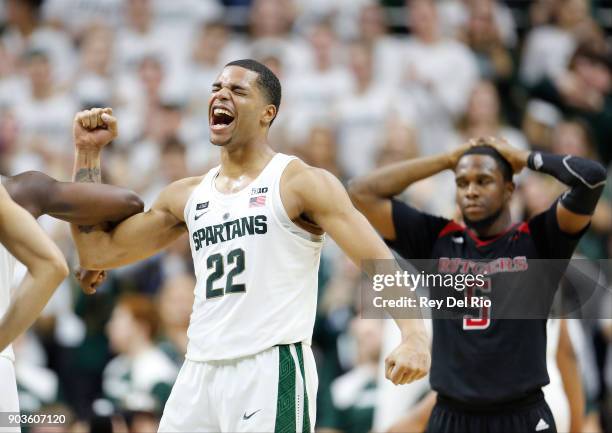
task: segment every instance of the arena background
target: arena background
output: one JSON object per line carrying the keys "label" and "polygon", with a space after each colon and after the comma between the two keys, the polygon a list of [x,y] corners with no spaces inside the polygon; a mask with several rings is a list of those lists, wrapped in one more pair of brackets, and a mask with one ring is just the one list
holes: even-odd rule
{"label": "arena background", "polygon": [[[452,0],[436,2],[437,14],[416,5],[407,9],[402,0],[48,0],[4,0],[0,4],[0,172],[5,175],[39,169],[61,180],[69,180],[73,161],[71,122],[78,109],[111,105],[120,122],[120,136],[104,154],[104,181],[136,190],[149,207],[162,187],[179,178],[203,173],[218,162],[218,151],[208,142],[207,103],[211,83],[224,64],[233,59],[251,57],[266,63],[281,78],[284,98],[270,136],[274,149],[298,155],[310,164],[327,169],[344,181],[389,162],[445,151],[474,136],[500,135],[517,147],[575,154],[602,161],[608,168],[612,159],[612,60],[611,56],[612,2],[582,0]],[[132,266],[112,271],[94,296],[83,295],[72,277],[64,282],[32,330],[15,343],[20,404],[24,413],[64,413],[77,431],[108,431],[112,418],[114,431],[152,431],[183,359],[194,288],[192,261],[185,237],[162,254]],[[328,240],[321,263],[318,313],[313,342],[319,370],[318,427],[360,433],[388,426],[392,403],[377,372],[384,325],[377,320],[359,321],[358,271]],[[571,321],[570,334],[579,360],[586,399],[585,431],[611,431],[612,321]],[[519,177],[513,209],[515,219],[526,218],[548,207],[564,188],[552,178],[523,172]],[[449,217],[456,216],[452,174],[445,173],[411,187],[402,197],[418,208]],[[612,180],[611,176],[588,233],[580,243],[577,254],[593,259],[608,259],[612,250]],[[61,247],[74,268],[77,259],[67,224],[43,217],[39,221]],[[410,391],[417,399],[428,390],[424,379]],[[375,412],[388,414],[374,427]]]}

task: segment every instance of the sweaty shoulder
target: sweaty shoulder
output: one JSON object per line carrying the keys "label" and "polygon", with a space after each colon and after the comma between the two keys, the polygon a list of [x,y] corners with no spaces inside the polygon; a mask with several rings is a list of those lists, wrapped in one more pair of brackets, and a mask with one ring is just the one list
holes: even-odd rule
{"label": "sweaty shoulder", "polygon": [[181,221],[184,221],[184,212],[185,206],[190,196],[196,187],[200,184],[204,177],[205,176],[197,176],[195,177],[190,177],[178,180],[170,184],[163,189],[153,207],[159,209],[166,210],[172,213],[175,217]]}

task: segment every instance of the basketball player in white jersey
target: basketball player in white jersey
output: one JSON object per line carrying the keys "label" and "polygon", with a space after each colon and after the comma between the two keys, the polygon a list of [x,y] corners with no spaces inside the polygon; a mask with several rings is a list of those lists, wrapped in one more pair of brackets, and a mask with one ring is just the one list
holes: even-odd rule
{"label": "basketball player in white jersey", "polygon": [[[314,430],[317,377],[310,345],[316,310],[317,276],[323,235],[326,231],[356,264],[369,259],[392,259],[392,255],[366,219],[354,208],[340,182],[326,171],[308,166],[296,158],[275,152],[267,145],[267,134],[280,105],[280,84],[276,76],[265,66],[251,59],[228,63],[213,85],[209,103],[210,141],[221,148],[221,164],[203,176],[180,180],[166,187],[150,210],[127,219],[110,232],[73,230],[82,265],[89,269],[103,269],[125,265],[155,254],[183,233],[188,232],[197,280],[194,305],[188,332],[189,342],[185,362],[165,408],[159,430],[172,432],[199,431],[231,432],[310,431]],[[95,109],[78,114],[74,127],[76,148],[75,181],[100,182],[100,149],[118,133],[111,109]],[[394,383],[406,383],[424,376],[429,368],[430,359],[427,336],[421,320],[397,320],[403,341],[389,356],[387,375]]]}
{"label": "basketball player in white jersey", "polygon": [[[14,356],[9,344],[19,335],[32,324],[56,288],[69,272],[64,258],[56,245],[50,240],[31,215],[12,200],[5,189],[0,184],[0,318],[0,391],[0,412],[19,412],[14,366]],[[13,301],[9,303],[15,258],[25,265],[28,272],[17,289]],[[15,425],[3,431],[19,431],[19,426]]]}

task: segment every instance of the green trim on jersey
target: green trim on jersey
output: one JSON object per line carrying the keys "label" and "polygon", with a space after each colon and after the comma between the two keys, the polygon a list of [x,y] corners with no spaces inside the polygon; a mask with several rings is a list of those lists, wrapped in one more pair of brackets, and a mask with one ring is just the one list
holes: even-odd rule
{"label": "green trim on jersey", "polygon": [[275,433],[281,433],[294,432],[296,429],[296,374],[295,363],[291,354],[290,345],[278,345],[279,355],[279,370],[278,383],[277,408],[275,426]]}
{"label": "green trim on jersey", "polygon": [[300,370],[303,381],[304,404],[303,417],[302,429],[303,433],[310,433],[311,429],[310,428],[309,407],[309,403],[307,389],[306,381],[304,364],[302,347],[302,343],[297,343],[295,346],[299,363]]}

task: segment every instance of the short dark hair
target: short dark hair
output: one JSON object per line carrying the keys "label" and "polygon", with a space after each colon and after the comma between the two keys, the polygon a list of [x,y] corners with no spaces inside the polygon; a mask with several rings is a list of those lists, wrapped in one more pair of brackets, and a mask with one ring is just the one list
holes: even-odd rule
{"label": "short dark hair", "polygon": [[461,157],[468,155],[486,155],[492,157],[496,161],[497,165],[500,170],[502,174],[503,179],[508,182],[512,182],[513,176],[513,170],[511,165],[505,157],[501,154],[494,148],[488,145],[478,145],[471,148],[462,155]]}
{"label": "short dark hair", "polygon": [[253,59],[243,59],[239,60],[233,61],[225,65],[226,67],[231,66],[237,66],[256,72],[258,75],[257,84],[264,92],[268,100],[268,102],[276,107],[277,115],[281,101],[281,85],[277,76],[267,67],[263,64]]}
{"label": "short dark hair", "polygon": [[581,44],[575,51],[570,60],[570,69],[574,68],[577,60],[582,59],[586,59],[593,63],[595,63],[608,69],[608,71],[612,73],[612,59],[610,55],[597,49],[592,46],[588,44]]}

